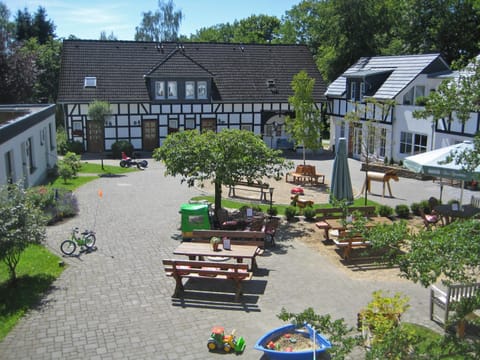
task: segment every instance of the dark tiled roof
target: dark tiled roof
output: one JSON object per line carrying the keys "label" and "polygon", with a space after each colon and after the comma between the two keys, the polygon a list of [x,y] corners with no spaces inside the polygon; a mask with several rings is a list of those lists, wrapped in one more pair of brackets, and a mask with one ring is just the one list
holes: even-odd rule
{"label": "dark tiled roof", "polygon": [[361,58],[344,73],[329,85],[326,96],[339,97],[344,96],[346,92],[346,81],[347,77],[355,77],[359,75],[365,75],[369,73],[391,72],[391,74],[372,97],[382,99],[393,99],[420,74],[434,72],[450,70],[448,66],[439,54],[423,54],[421,55],[383,56],[373,57],[367,57]]}
{"label": "dark tiled roof", "polygon": [[[316,79],[314,96],[317,101],[324,100],[325,86],[311,54],[305,45],[251,45],[196,43],[185,43],[179,48],[175,43],[164,43],[160,46],[156,43],[148,42],[116,41],[65,40],[63,46],[58,102],[89,102],[95,99],[106,100],[111,102],[134,101],[148,102],[149,98],[144,76],[186,79],[191,78],[207,77],[212,79],[218,92],[215,101],[227,101],[286,102],[293,93],[290,84],[295,74],[302,70],[306,70],[308,74]],[[93,76],[97,78],[97,88],[83,88],[85,76]],[[267,79],[275,79],[276,92],[272,92],[267,85]]]}

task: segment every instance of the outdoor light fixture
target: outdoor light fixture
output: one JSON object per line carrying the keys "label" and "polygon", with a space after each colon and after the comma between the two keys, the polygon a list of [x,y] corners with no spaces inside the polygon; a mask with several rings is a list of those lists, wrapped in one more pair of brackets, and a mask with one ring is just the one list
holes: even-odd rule
{"label": "outdoor light fixture", "polygon": [[274,188],[272,187],[269,188],[270,200],[270,219],[272,216],[272,208],[273,198],[273,194]]}

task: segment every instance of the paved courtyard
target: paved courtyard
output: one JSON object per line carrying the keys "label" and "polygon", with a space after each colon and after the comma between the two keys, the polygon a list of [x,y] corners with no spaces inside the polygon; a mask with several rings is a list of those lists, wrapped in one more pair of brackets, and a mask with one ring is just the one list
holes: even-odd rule
{"label": "paved courtyard", "polygon": [[[283,306],[290,312],[299,312],[311,306],[318,313],[341,317],[354,327],[358,310],[370,301],[372,291],[380,289],[401,292],[410,297],[411,307],[402,319],[438,329],[428,318],[428,290],[405,280],[386,281],[353,279],[295,238],[295,234],[284,235],[277,243],[277,247],[258,259],[259,270],[253,281],[244,286],[245,295],[242,303],[235,303],[228,282],[224,288],[220,281],[217,289],[227,291],[208,296],[194,291],[200,284],[192,281],[187,287],[187,296],[183,301],[171,298],[175,282],[165,276],[161,262],[163,258],[171,258],[173,249],[181,242],[179,206],[200,192],[181,184],[178,178],[164,177],[164,166],[151,160],[148,170],[122,176],[101,178],[82,187],[76,192],[80,205],[80,215],[48,229],[48,246],[59,255],[59,245],[73,227],[92,228],[97,232],[98,251],[75,258],[63,258],[67,267],[40,306],[29,313],[0,344],[0,359],[216,359],[223,354],[209,354],[205,343],[213,325],[223,325],[227,331],[234,329],[246,339],[247,347],[241,359],[260,359],[262,354],[253,349],[254,342],[265,332],[284,323],[276,317]],[[401,202],[408,203],[438,195],[438,186],[433,183],[402,179],[397,183],[392,183],[393,199],[372,195],[373,200],[393,205]],[[350,162],[354,187],[360,189],[363,181],[358,162]],[[314,160],[317,168],[328,175],[331,170],[331,159]],[[458,196],[459,189],[445,189],[444,198]],[[104,193],[101,199],[98,194],[99,188]],[[470,199],[467,191],[463,199]]]}

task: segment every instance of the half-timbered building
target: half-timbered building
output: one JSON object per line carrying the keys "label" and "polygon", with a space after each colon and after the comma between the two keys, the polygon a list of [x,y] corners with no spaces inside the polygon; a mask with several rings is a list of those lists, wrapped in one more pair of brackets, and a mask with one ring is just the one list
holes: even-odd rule
{"label": "half-timbered building", "polygon": [[[362,57],[327,88],[327,113],[330,117],[330,144],[337,144],[340,137],[348,138],[348,150],[350,155],[361,160],[367,155],[378,160],[388,159],[401,160],[410,155],[454,144],[472,138],[479,129],[479,116],[472,113],[470,119],[464,123],[455,117],[442,119],[436,122],[431,119],[416,119],[412,113],[423,108],[424,97],[436,90],[442,81],[455,76],[447,64],[439,54],[426,54],[422,55]],[[346,121],[345,114],[354,112],[355,116],[351,118]]]}
{"label": "half-timbered building", "polygon": [[[130,141],[137,150],[150,151],[160,146],[169,133],[191,129],[219,131],[226,128],[245,129],[261,135],[268,146],[275,148],[291,144],[285,131],[284,120],[287,115],[295,115],[287,98],[292,95],[291,82],[294,75],[303,70],[315,79],[314,98],[319,107],[324,101],[326,88],[312,56],[307,47],[302,45],[256,45],[193,43],[184,44],[122,41],[65,40],[63,44],[58,101],[62,106],[65,117],[65,125],[69,139],[82,142],[86,151],[97,152],[110,149],[113,143],[120,140]],[[88,105],[95,100],[108,101],[111,106],[111,115],[105,121],[104,127],[88,119]]]}

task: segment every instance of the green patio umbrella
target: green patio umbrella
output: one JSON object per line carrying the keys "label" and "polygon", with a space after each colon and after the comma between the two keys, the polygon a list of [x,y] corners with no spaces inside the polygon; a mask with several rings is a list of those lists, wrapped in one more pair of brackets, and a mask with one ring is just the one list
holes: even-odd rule
{"label": "green patio umbrella", "polygon": [[349,171],[347,154],[346,139],[341,137],[339,140],[333,165],[333,169],[331,182],[330,197],[330,203],[333,199],[340,200],[346,200],[349,202],[353,202],[353,193],[350,175]]}

